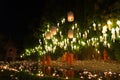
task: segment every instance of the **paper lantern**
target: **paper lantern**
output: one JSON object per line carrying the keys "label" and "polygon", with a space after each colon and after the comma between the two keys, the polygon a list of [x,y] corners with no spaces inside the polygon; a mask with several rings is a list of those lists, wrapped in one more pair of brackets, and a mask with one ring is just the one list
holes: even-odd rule
{"label": "paper lantern", "polygon": [[49,33],[48,31],[45,36],[47,38],[45,39],[50,39],[51,35],[50,31]]}
{"label": "paper lantern", "polygon": [[68,33],[68,38],[73,38],[73,30],[69,30]]}
{"label": "paper lantern", "polygon": [[67,16],[68,22],[73,22],[74,20],[74,16],[73,12],[69,11],[71,12],[68,12]]}
{"label": "paper lantern", "polygon": [[57,28],[53,26],[52,28],[51,26],[51,34],[54,35],[56,34],[57,30]]}

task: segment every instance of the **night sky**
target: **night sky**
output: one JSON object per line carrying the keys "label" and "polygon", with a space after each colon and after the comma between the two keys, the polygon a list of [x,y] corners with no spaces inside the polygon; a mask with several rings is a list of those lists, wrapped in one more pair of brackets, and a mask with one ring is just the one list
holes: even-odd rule
{"label": "night sky", "polygon": [[2,5],[2,16],[1,14],[2,20],[1,18],[2,22],[0,32],[6,36],[16,38],[22,38],[27,35],[31,33],[32,32],[31,29],[31,25],[36,23],[36,25],[39,21],[42,14],[42,11],[44,7],[45,1],[46,0],[29,0],[31,1],[27,0],[3,0]]}
{"label": "night sky", "polygon": [[[48,5],[47,0],[3,0],[1,3],[2,6],[0,7],[2,7],[1,11],[2,9],[1,14],[2,12],[1,19],[2,23],[1,24],[1,28],[0,30],[1,34],[2,34],[8,37],[12,37],[18,39],[24,38],[27,34],[28,35],[32,33],[32,25],[37,26],[38,26],[40,20],[43,13],[46,2]],[[115,0],[105,0],[108,1],[115,2]],[[67,3],[64,4],[67,6]],[[60,5],[62,6],[62,2]],[[70,4],[72,4],[71,2]]]}

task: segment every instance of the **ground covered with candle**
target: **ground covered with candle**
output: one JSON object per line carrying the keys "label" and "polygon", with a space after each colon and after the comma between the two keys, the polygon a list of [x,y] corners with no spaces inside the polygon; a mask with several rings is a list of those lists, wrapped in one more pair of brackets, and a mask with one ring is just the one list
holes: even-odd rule
{"label": "ground covered with candle", "polygon": [[35,62],[37,61],[23,61],[9,62],[0,62],[0,79],[5,80],[45,80],[49,79],[54,80],[63,80],[67,79],[78,80],[110,80],[119,80],[120,78],[120,63],[118,62],[113,61],[109,62],[105,62],[93,60],[87,60],[85,61],[75,61],[74,65],[72,66],[71,66],[66,63],[59,61],[53,61],[51,62],[52,66],[48,66],[44,65],[44,67],[41,62],[42,61]]}

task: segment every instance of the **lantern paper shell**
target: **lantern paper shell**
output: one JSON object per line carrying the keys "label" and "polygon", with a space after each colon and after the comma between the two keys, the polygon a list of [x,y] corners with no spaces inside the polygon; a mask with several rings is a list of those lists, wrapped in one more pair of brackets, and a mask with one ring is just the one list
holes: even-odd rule
{"label": "lantern paper shell", "polygon": [[68,33],[68,38],[73,38],[73,33],[74,31],[73,30],[69,30]]}
{"label": "lantern paper shell", "polygon": [[67,16],[68,22],[73,22],[74,20],[74,16],[73,12],[69,11],[71,12],[68,12]]}
{"label": "lantern paper shell", "polygon": [[50,31],[49,33],[48,31],[45,36],[47,38],[45,39],[50,39],[51,35]]}
{"label": "lantern paper shell", "polygon": [[55,27],[51,27],[51,34],[54,35],[56,34],[57,30],[57,28]]}

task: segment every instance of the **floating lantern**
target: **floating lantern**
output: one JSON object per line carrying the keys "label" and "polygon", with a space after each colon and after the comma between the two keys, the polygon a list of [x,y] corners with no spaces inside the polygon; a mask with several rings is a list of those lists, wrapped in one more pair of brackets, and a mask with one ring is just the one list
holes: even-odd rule
{"label": "floating lantern", "polygon": [[51,34],[54,35],[56,34],[57,30],[57,28],[53,26],[51,29]]}
{"label": "floating lantern", "polygon": [[69,30],[68,33],[68,38],[73,38],[73,30]]}
{"label": "floating lantern", "polygon": [[74,20],[74,16],[73,12],[69,11],[71,12],[68,12],[67,16],[68,22],[73,22]]}
{"label": "floating lantern", "polygon": [[48,31],[45,36],[47,38],[45,39],[50,39],[51,35],[50,31],[49,33]]}

